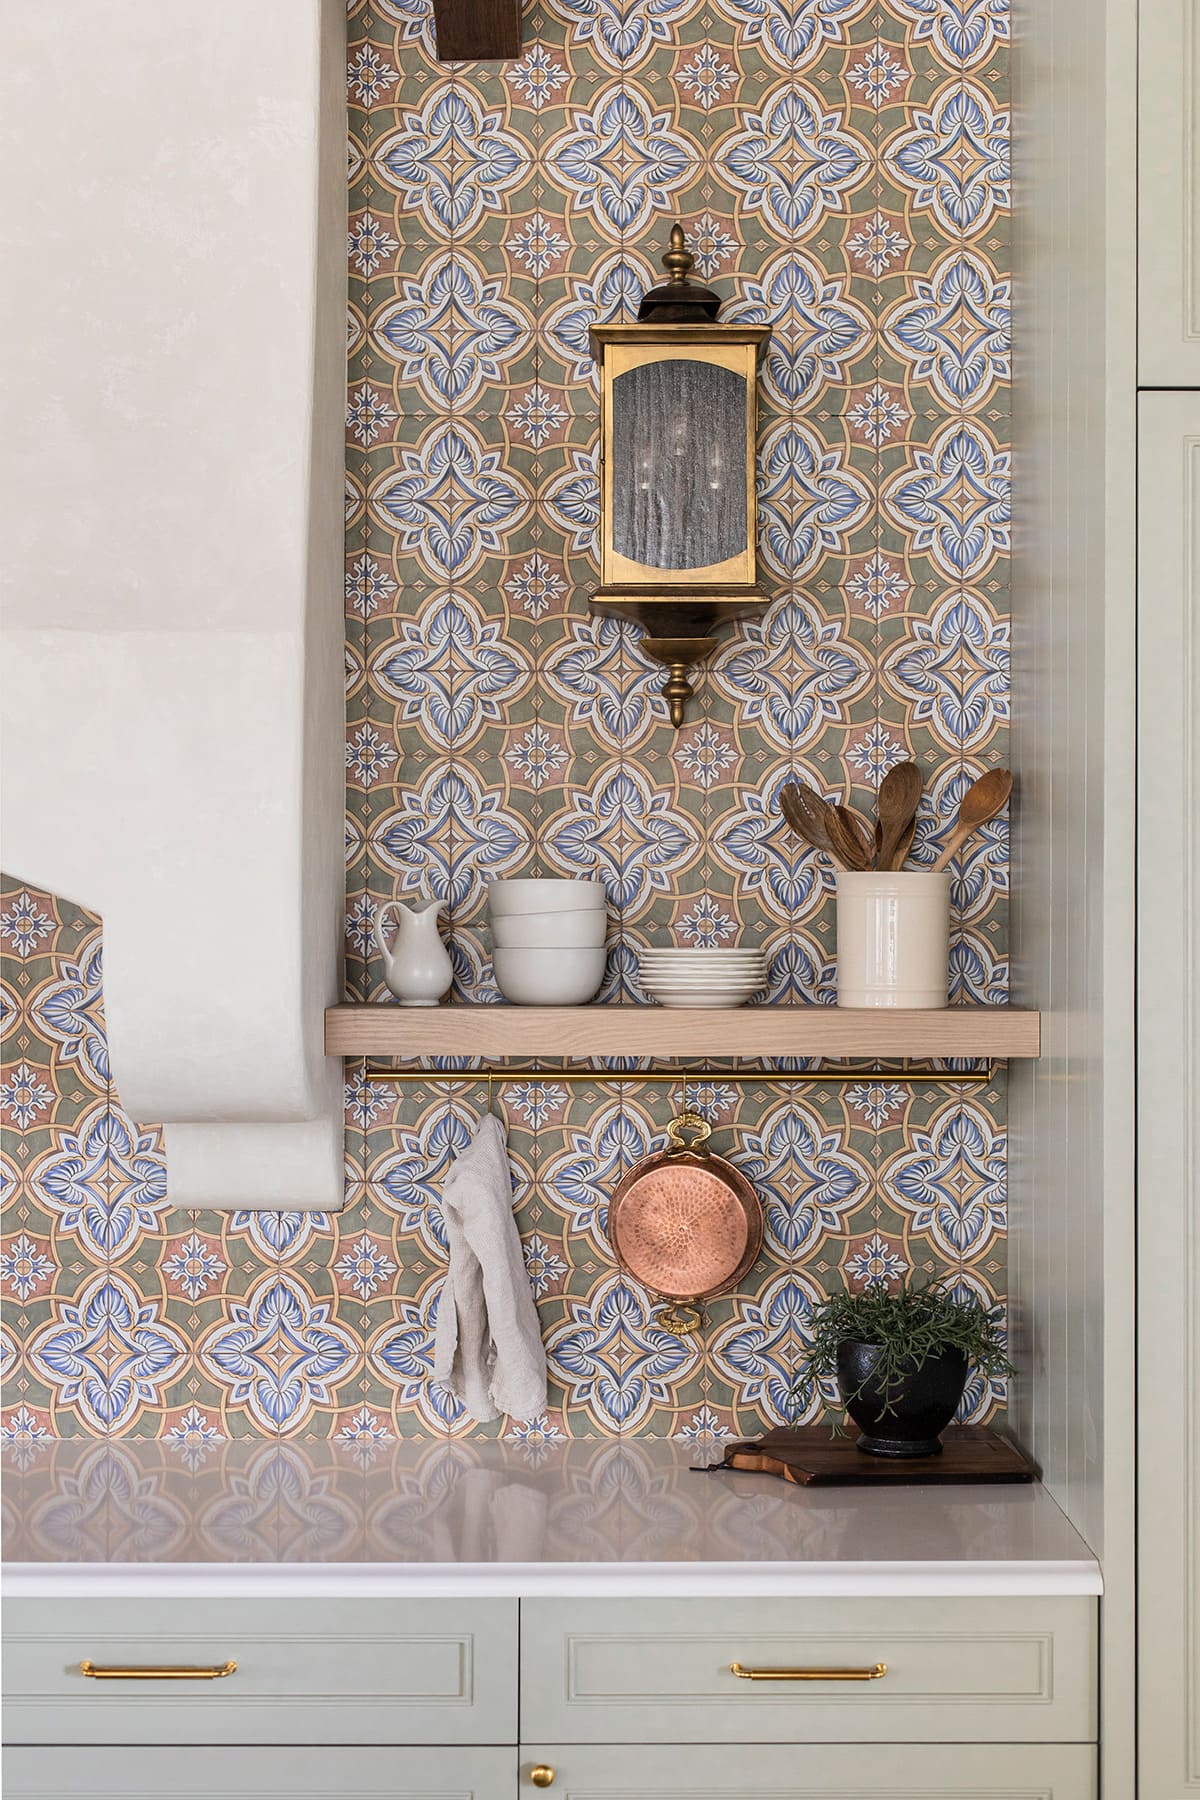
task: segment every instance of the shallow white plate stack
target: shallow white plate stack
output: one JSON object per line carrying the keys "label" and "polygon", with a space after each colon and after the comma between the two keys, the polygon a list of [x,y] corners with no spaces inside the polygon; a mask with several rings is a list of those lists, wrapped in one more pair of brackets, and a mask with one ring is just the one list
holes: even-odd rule
{"label": "shallow white plate stack", "polygon": [[640,952],[641,983],[644,991],[665,1006],[697,1008],[733,1008],[743,1004],[767,985],[767,964],[764,952],[753,949],[648,949]]}

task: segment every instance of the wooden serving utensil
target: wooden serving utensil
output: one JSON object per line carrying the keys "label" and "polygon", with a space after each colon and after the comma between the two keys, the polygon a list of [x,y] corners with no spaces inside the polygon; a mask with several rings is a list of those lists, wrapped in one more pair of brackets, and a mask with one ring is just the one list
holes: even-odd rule
{"label": "wooden serving utensil", "polygon": [[907,835],[906,854],[922,790],[922,778],[917,764],[911,760],[894,766],[883,778],[878,793],[878,823],[876,867],[882,870],[894,870],[902,867],[903,857],[897,854]]}
{"label": "wooden serving utensil", "polygon": [[974,781],[960,803],[959,814],[950,836],[933,866],[933,872],[943,872],[961,846],[971,835],[1000,812],[1009,800],[1013,784],[1012,772],[1006,769],[994,769]]}
{"label": "wooden serving utensil", "polygon": [[916,833],[917,820],[915,814],[900,838],[893,856],[892,867],[894,871],[903,871],[906,862]]}
{"label": "wooden serving utensil", "polygon": [[863,848],[868,868],[875,867],[876,845],[875,831],[871,822],[853,807],[846,805],[842,810],[847,814]]}
{"label": "wooden serving utensil", "polygon": [[864,871],[871,866],[874,850],[873,835],[864,820],[849,807],[839,803],[829,805],[829,834],[835,853],[846,869],[857,872]]}
{"label": "wooden serving utensil", "polygon": [[848,866],[834,845],[831,835],[831,808],[825,800],[805,784],[791,781],[780,790],[780,805],[784,818],[793,831],[812,847],[828,856],[841,867]]}

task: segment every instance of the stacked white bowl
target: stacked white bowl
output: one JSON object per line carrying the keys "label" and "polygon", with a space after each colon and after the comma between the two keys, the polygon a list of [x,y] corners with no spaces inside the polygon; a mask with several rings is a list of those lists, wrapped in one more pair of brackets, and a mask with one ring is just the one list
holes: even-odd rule
{"label": "stacked white bowl", "polygon": [[763,951],[754,949],[650,948],[640,951],[641,983],[644,991],[665,1006],[692,1008],[732,1008],[743,1004],[768,984],[767,962]]}
{"label": "stacked white bowl", "polygon": [[606,962],[607,909],[604,886],[599,880],[562,878],[521,878],[491,882],[488,891],[488,908],[493,941],[493,966],[499,991],[513,1004],[536,1006],[572,1006],[592,1000],[603,981]]}

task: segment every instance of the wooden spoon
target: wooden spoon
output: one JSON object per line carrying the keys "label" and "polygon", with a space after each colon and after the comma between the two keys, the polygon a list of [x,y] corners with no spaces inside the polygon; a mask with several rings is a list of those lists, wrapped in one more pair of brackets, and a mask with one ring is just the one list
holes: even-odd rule
{"label": "wooden spoon", "polygon": [[868,869],[871,865],[874,850],[873,835],[870,829],[857,813],[847,805],[834,803],[829,808],[830,819],[829,828],[831,841],[836,854],[846,869],[858,872]]}
{"label": "wooden spoon", "polygon": [[831,806],[804,783],[793,782],[785,785],[780,791],[780,805],[784,818],[793,831],[812,847],[828,856],[840,866],[847,866],[834,846],[831,836]]}
{"label": "wooden spoon", "polygon": [[878,793],[879,838],[875,866],[882,870],[894,870],[902,865],[896,854],[906,833],[914,823],[922,789],[922,778],[916,762],[907,761],[892,768],[883,778]]}
{"label": "wooden spoon", "polygon": [[904,869],[916,832],[917,820],[915,815],[903,833],[898,843],[892,859],[892,867],[894,871],[900,871]]}
{"label": "wooden spoon", "polygon": [[933,866],[933,872],[943,871],[961,846],[971,835],[1000,812],[1009,800],[1013,784],[1012,772],[1006,769],[997,769],[988,772],[974,782],[963,797],[956,823],[948,840]]}

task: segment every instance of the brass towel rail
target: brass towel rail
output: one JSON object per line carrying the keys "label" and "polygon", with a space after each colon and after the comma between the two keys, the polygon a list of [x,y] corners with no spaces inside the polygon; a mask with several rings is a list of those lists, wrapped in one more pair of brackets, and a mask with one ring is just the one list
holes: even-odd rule
{"label": "brass towel rail", "polygon": [[706,1069],[694,1070],[563,1070],[495,1065],[463,1070],[392,1068],[365,1064],[361,1074],[369,1084],[403,1086],[418,1085],[501,1086],[535,1082],[574,1085],[747,1085],[862,1084],[931,1085],[978,1087],[994,1080],[995,1071],[990,1062],[985,1068],[961,1071],[897,1069],[762,1071]]}

